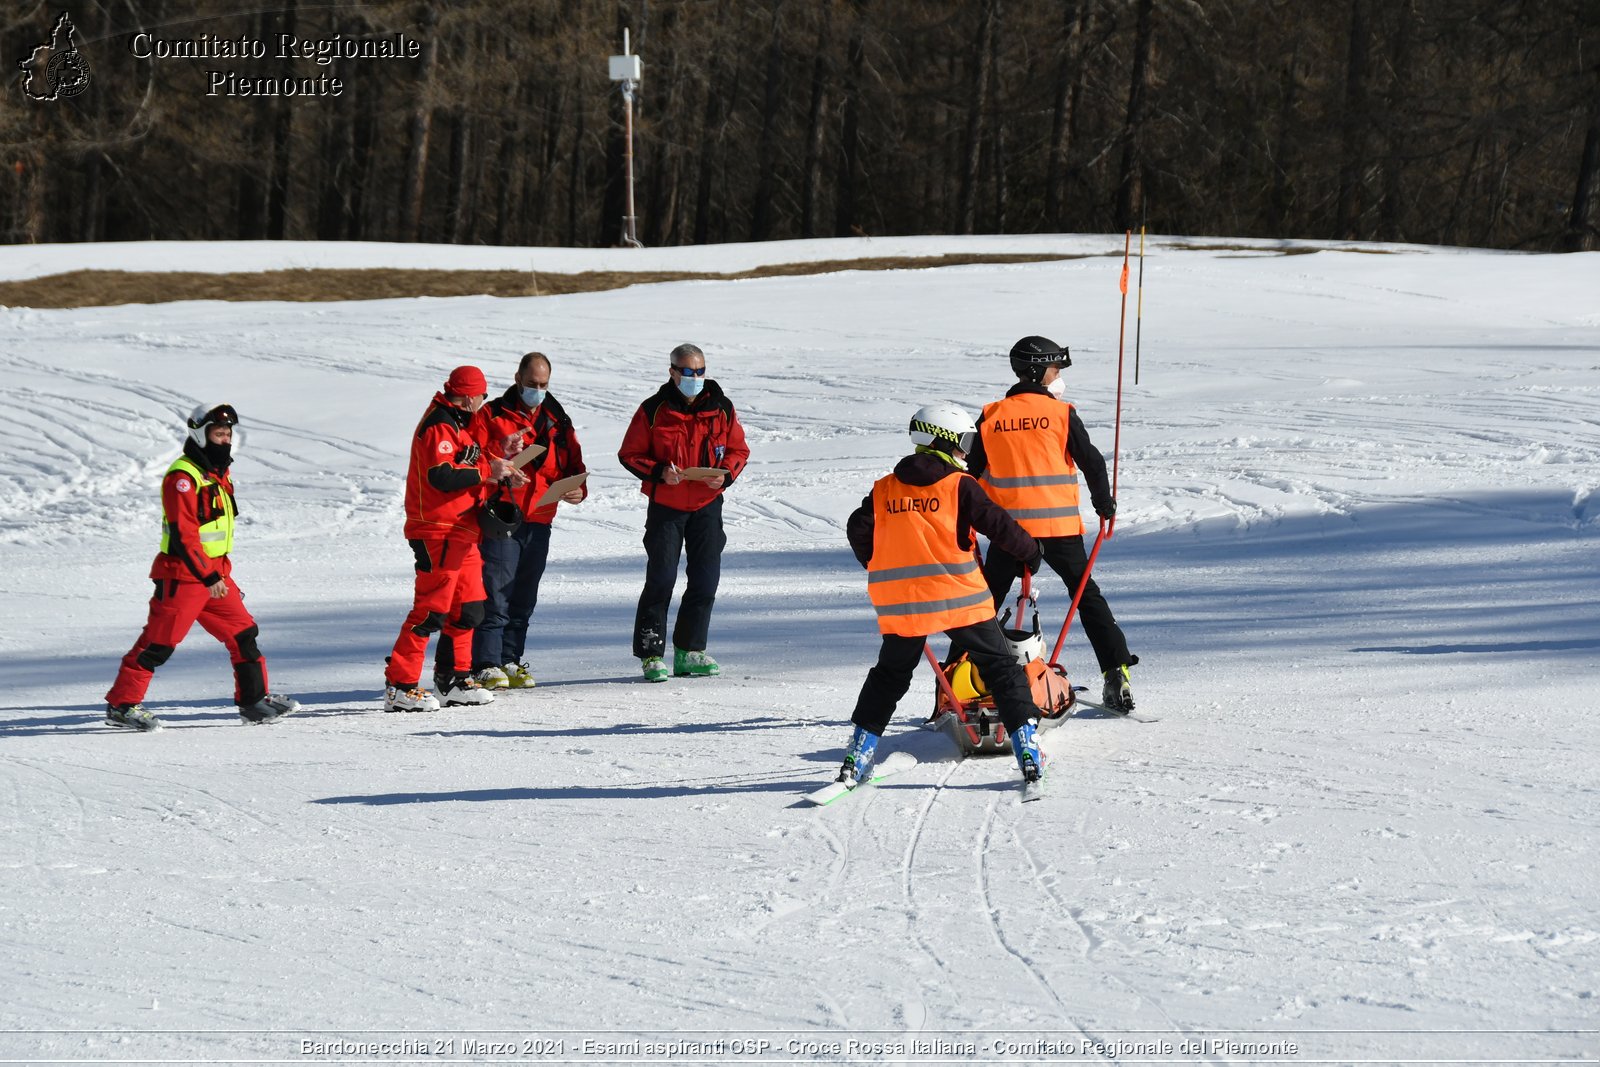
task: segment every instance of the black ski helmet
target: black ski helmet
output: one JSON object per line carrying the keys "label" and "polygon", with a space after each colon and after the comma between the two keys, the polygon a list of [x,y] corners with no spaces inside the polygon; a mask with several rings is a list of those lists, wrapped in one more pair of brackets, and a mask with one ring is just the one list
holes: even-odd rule
{"label": "black ski helmet", "polygon": [[480,530],[488,539],[510,538],[522,524],[524,520],[524,514],[513,500],[503,497],[498,490],[484,503],[479,512]]}
{"label": "black ski helmet", "polygon": [[236,412],[232,405],[227,403],[207,404],[203,402],[194,409],[187,421],[188,435],[198,446],[203,448],[208,444],[207,433],[211,425],[236,426],[239,420]]}
{"label": "black ski helmet", "polygon": [[1042,379],[1047,368],[1054,366],[1064,368],[1071,365],[1069,350],[1042,336],[1033,335],[1022,338],[1011,348],[1009,356],[1013,371],[1020,380],[1035,383]]}

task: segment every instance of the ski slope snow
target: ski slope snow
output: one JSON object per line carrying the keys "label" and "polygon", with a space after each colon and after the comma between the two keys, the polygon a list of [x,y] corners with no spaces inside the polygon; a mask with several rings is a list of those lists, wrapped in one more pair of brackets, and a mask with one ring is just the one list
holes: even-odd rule
{"label": "ski slope snow", "polygon": [[[1132,676],[1146,724],[1084,716],[1050,730],[1051,794],[1023,808],[1009,759],[967,760],[919,725],[933,694],[921,673],[884,741],[920,765],[826,809],[797,804],[834,771],[877,631],[841,525],[872,482],[906,451],[909,412],[932,399],[979,407],[1010,384],[1003,353],[1019,335],[1042,333],[1072,346],[1068,393],[1108,456],[1115,440],[1120,238],[900,240],[892,255],[1069,248],[1087,257],[1054,263],[675,283],[540,299],[454,298],[322,304],[196,302],[57,311],[0,309],[0,998],[0,1059],[117,1060],[660,1062],[628,1040],[690,1041],[671,1062],[1066,1062],[1149,1059],[1137,1042],[1172,1044],[1174,1061],[1461,1059],[1595,1058],[1600,957],[1600,696],[1600,255],[1538,256],[1405,247],[1159,239],[1147,259],[1138,384],[1130,300],[1116,528],[1095,572],[1143,662]],[[559,514],[530,645],[538,688],[427,716],[380,713],[381,662],[410,602],[411,556],[400,534],[406,440],[449,367],[477,362],[499,391],[528,349],[545,351],[592,468],[590,501]],[[697,342],[747,427],[753,461],[727,498],[729,541],[710,645],[723,677],[642,685],[628,639],[642,572],[643,497],[614,458],[624,426],[681,341]],[[237,723],[225,653],[198,629],[158,673],[148,700],[170,728],[136,736],[101,726],[102,694],[143,621],[160,514],[157,488],[192,405],[224,399],[240,408],[238,581],[259,621],[274,688],[299,696],[303,712],[269,728]],[[232,246],[0,249],[0,278],[92,265],[240,270]],[[694,249],[691,269],[737,270],[759,261],[849,258],[861,241]],[[260,244],[251,266],[360,265],[360,249]],[[626,270],[636,253],[509,250],[505,260]],[[1092,660],[1076,626],[1063,658],[1075,681],[1098,688]],[[439,267],[438,249],[382,246],[383,266]],[[1053,578],[1042,584],[1047,629],[1058,627],[1069,596]],[[552,1041],[498,1057],[488,1042]],[[338,1041],[401,1043],[364,1057]]]}

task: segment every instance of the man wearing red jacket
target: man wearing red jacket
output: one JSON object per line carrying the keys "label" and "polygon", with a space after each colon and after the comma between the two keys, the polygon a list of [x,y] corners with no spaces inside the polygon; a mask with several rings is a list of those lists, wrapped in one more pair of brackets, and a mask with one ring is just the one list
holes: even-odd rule
{"label": "man wearing red jacket", "polygon": [[415,555],[416,576],[413,608],[404,621],[386,668],[385,710],[391,712],[437,711],[440,700],[419,684],[428,638],[438,632],[434,679],[445,705],[484,705],[494,698],[471,677],[469,637],[484,615],[478,512],[488,482],[504,478],[518,485],[525,477],[505,460],[486,456],[472,430],[474,415],[487,399],[487,381],[479,367],[465,366],[454,368],[440,393],[434,397],[414,433],[406,481],[404,533]]}
{"label": "man wearing red jacket", "polygon": [[501,396],[489,401],[477,414],[483,444],[491,456],[511,458],[524,449],[538,446],[546,450],[522,469],[529,482],[510,496],[525,518],[509,537],[485,537],[480,544],[486,600],[485,617],[473,634],[473,677],[486,689],[523,688],[535,685],[530,666],[524,657],[526,636],[548,555],[552,523],[560,502],[578,504],[588,496],[586,484],[570,490],[557,500],[541,507],[535,506],[552,483],[586,471],[580,445],[570,418],[550,391],[551,361],[543,353],[529,352],[522,357],[513,385]]}
{"label": "man wearing red jacket", "polygon": [[632,653],[641,660],[645,678],[653,683],[667,680],[664,659],[666,622],[680,559],[687,547],[687,583],[672,636],[675,648],[673,673],[678,676],[715,676],[721,668],[706,652],[710,617],[720,577],[720,557],[726,541],[722,520],[722,493],[743,471],[750,452],[733,406],[715,381],[707,378],[703,350],[685,343],[670,353],[669,381],[639,407],[627,429],[618,456],[622,465],[641,480],[641,491],[649,498],[644,539],[647,555],[646,581],[637,606]]}
{"label": "man wearing red jacket", "polygon": [[231,404],[200,404],[190,417],[183,454],[171,464],[162,482],[163,527],[160,548],[149,573],[155,587],[145,628],[124,659],[106,699],[106,724],[140,730],[159,730],[163,724],[141,704],[156,669],[170,657],[196,621],[227,647],[235,674],[235,698],[242,720],[259,723],[274,720],[299,708],[296,700],[267,692],[268,677],[265,661],[255,641],[260,632],[232,579],[231,554],[236,506],[229,470],[237,415]]}

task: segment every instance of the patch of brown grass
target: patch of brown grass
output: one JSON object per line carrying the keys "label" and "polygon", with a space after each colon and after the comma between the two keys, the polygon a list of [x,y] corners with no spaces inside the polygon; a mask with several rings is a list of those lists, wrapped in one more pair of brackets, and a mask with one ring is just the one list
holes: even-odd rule
{"label": "patch of brown grass", "polygon": [[1049,262],[1085,257],[1067,255],[975,254],[928,257],[892,257],[779,264],[730,273],[660,272],[585,272],[568,274],[504,270],[308,269],[225,273],[83,270],[0,284],[0,306],[36,308],[67,308],[159,303],[190,300],[315,302],[477,295],[524,297],[602,291],[639,284],[691,280],[722,280],[831,273],[848,270],[904,270],[980,264]]}

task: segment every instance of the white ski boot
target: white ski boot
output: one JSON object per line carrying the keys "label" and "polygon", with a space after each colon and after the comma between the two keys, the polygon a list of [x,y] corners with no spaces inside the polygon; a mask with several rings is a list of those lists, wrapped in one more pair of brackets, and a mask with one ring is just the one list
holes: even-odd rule
{"label": "white ski boot", "polygon": [[441,697],[441,703],[445,706],[477,706],[492,703],[495,699],[492,693],[481,685],[471,674],[464,673],[449,677],[436,677],[435,681]]}
{"label": "white ski boot", "polygon": [[431,712],[439,710],[441,704],[432,692],[417,685],[407,686],[390,684],[386,687],[384,712]]}

